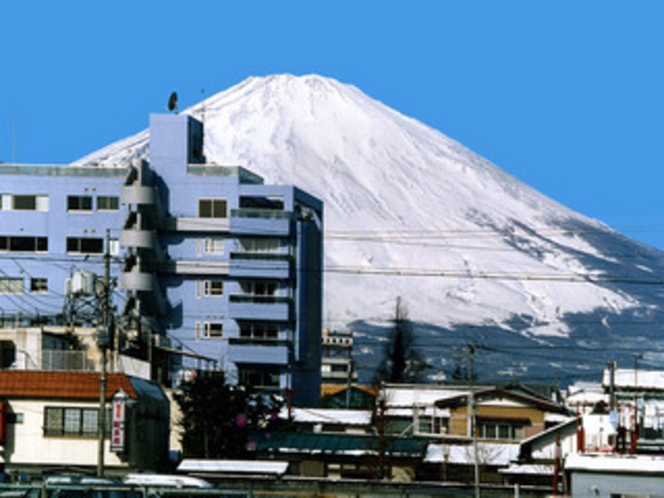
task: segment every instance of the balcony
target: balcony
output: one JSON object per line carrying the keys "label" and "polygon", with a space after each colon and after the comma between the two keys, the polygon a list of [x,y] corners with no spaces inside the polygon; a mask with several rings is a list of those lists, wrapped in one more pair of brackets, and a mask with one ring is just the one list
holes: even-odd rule
{"label": "balcony", "polygon": [[188,217],[173,217],[168,219],[165,225],[165,229],[169,231],[180,232],[207,232],[228,233],[230,230],[230,222],[228,218],[210,218]]}
{"label": "balcony", "polygon": [[231,209],[231,218],[230,229],[235,234],[269,235],[270,236],[287,236],[291,234],[291,223],[292,213],[289,211],[284,211],[264,209]]}
{"label": "balcony", "polygon": [[289,349],[287,345],[282,341],[275,341],[275,344],[271,345],[239,344],[230,341],[228,352],[229,359],[235,363],[281,365],[288,365]]}
{"label": "balcony", "polygon": [[237,252],[230,253],[230,263],[229,274],[234,277],[257,278],[269,278],[284,279],[289,278],[292,258],[289,254]]}
{"label": "balcony", "polygon": [[229,275],[229,261],[207,260],[169,260],[161,265],[161,270],[166,273],[181,275],[207,275],[222,276]]}
{"label": "balcony", "polygon": [[286,321],[292,320],[292,301],[289,297],[275,296],[243,295],[231,295],[229,299],[229,314],[231,319],[263,320]]}

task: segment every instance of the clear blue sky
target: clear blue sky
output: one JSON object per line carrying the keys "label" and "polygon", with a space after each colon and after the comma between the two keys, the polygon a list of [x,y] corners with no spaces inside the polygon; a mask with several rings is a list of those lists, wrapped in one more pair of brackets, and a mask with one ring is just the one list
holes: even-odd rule
{"label": "clear blue sky", "polygon": [[0,161],[26,163],[66,163],[147,127],[149,113],[164,111],[169,93],[177,89],[182,108],[201,100],[201,88],[209,96],[250,77],[277,73],[322,74],[355,85],[370,96],[447,134],[550,197],[580,212],[603,221],[624,234],[664,249],[664,169],[661,146],[664,141],[664,0],[555,0],[447,0],[213,1],[81,1],[0,1]]}

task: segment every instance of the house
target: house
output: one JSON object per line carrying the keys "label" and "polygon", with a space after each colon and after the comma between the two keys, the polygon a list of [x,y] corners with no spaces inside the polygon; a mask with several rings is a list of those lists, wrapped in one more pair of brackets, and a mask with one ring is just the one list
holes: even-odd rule
{"label": "house", "polygon": [[[568,421],[521,441],[518,459],[507,469],[500,471],[509,482],[526,483],[562,482],[562,472],[577,483],[575,497],[581,487],[586,493],[590,489],[604,490],[592,495],[605,495],[607,489],[628,489],[630,487],[600,486],[603,478],[617,473],[612,469],[621,468],[620,475],[625,477],[625,482],[634,482],[635,489],[641,489],[657,473],[658,457],[664,449],[664,438],[662,434],[662,415],[664,411],[664,373],[660,371],[629,369],[619,369],[611,366],[604,371],[602,384],[578,383],[568,388],[567,405],[577,415]],[[644,463],[643,477],[636,476],[638,465],[632,465],[637,461]],[[606,483],[614,481],[612,477],[606,479]]]}
{"label": "house", "polygon": [[[322,249],[322,202],[293,185],[266,185],[261,177],[241,167],[210,164],[204,159],[204,124],[188,115],[151,115],[149,148],[130,164],[80,164],[64,166],[0,164],[0,327],[25,328],[39,326],[99,329],[112,364],[120,353],[150,363],[149,377],[173,386],[199,369],[224,369],[229,380],[271,390],[289,391],[296,404],[313,406],[319,400],[321,369]],[[118,310],[109,317],[103,310]]]}
{"label": "house", "polygon": [[[430,443],[421,473],[422,478],[437,480],[457,480],[463,482],[473,482],[477,473],[481,482],[500,483],[506,481],[502,473],[518,456],[519,442],[569,419],[567,408],[521,383],[501,386],[471,386],[461,385],[437,386],[437,393],[425,388],[423,392],[412,390],[412,408],[408,410],[405,392],[391,394],[394,400],[388,403],[386,413],[389,419],[391,412],[400,416],[401,424],[396,426],[406,430],[405,423],[412,415],[410,430],[415,434],[428,438]],[[396,399],[401,405],[396,409]]]}
{"label": "house", "polygon": [[[0,402],[2,406],[2,419],[0,425],[0,459],[6,473],[35,475],[56,471],[61,473],[67,470],[93,474],[99,463],[99,442],[100,374],[90,372],[12,371],[0,371]],[[144,469],[165,470],[168,464],[169,418],[169,404],[161,388],[154,383],[122,374],[112,373],[107,376],[106,388],[107,416],[107,435],[104,446],[102,464],[109,475]]]}

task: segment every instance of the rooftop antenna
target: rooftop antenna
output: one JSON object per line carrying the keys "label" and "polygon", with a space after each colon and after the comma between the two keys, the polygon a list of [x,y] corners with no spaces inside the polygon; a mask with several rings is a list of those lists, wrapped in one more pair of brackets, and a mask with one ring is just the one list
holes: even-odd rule
{"label": "rooftop antenna", "polygon": [[178,96],[176,91],[173,91],[170,96],[168,102],[168,110],[172,112],[175,112],[175,114],[178,114],[179,110],[178,109]]}

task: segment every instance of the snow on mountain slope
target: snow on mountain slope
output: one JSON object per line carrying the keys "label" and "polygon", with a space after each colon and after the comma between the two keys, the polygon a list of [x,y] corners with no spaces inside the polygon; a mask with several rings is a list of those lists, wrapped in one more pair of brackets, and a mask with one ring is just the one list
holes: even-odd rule
{"label": "snow on mountain slope", "polygon": [[[638,300],[622,288],[603,284],[607,267],[614,265],[616,256],[596,241],[618,236],[602,224],[574,212],[544,196],[450,138],[369,98],[355,87],[318,76],[280,75],[249,79],[184,111],[206,122],[206,159],[217,164],[242,165],[263,176],[266,182],[294,184],[325,201],[325,325],[335,329],[357,320],[381,322],[391,318],[395,301],[401,295],[412,320],[449,328],[457,324],[506,324],[513,316],[527,317],[533,324],[528,333],[539,335],[565,335],[570,333],[563,316],[580,313],[616,313],[639,306]],[[126,164],[134,156],[147,156],[148,130],[80,159],[77,164]]]}

